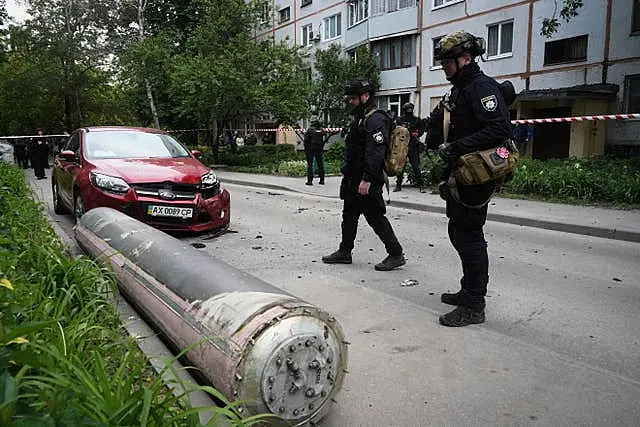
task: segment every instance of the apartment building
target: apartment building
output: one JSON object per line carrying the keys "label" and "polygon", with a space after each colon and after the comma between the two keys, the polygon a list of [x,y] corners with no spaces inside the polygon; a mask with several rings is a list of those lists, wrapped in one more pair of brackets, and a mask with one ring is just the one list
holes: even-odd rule
{"label": "apartment building", "polygon": [[[568,23],[562,22],[558,32],[548,39],[540,34],[543,19],[553,16],[558,0],[373,0],[272,0],[270,9],[265,11],[265,28],[255,35],[306,47],[311,53],[332,43],[340,44],[346,54],[352,54],[358,46],[365,44],[380,58],[381,86],[376,98],[380,107],[397,113],[404,102],[413,101],[420,116],[427,116],[449,87],[440,66],[433,60],[433,47],[442,36],[457,30],[464,30],[486,38],[487,52],[481,68],[499,81],[511,80],[519,95],[512,108],[512,118],[540,118],[640,112],[640,0],[587,0],[577,16]],[[580,122],[535,125],[534,141],[528,147],[530,155],[535,158],[566,157],[570,156],[583,157],[610,151],[621,153],[640,153],[640,122],[636,121]]]}

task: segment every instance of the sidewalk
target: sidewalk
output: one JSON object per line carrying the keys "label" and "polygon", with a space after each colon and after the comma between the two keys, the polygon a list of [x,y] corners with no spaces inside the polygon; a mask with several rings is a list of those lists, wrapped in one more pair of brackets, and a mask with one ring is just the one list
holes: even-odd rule
{"label": "sidewalk", "polygon": [[[640,242],[640,210],[623,210],[550,203],[495,197],[490,203],[488,220],[598,237],[635,242]],[[223,183],[246,185],[278,191],[284,190],[326,197],[337,198],[341,177],[335,176],[327,177],[323,186],[318,184],[316,178],[313,186],[305,185],[306,178],[302,177],[295,178],[279,176],[233,172],[214,166],[216,173]],[[437,194],[420,193],[416,187],[404,186],[401,192],[391,192],[391,206],[445,214],[444,203]]]}

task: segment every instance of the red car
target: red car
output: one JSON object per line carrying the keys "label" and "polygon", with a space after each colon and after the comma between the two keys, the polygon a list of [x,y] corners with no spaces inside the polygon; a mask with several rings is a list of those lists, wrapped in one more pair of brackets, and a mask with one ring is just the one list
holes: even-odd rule
{"label": "red car", "polygon": [[191,152],[168,133],[155,129],[122,127],[88,127],[79,129],[70,136],[62,152],[56,157],[52,173],[52,187],[54,210],[57,214],[73,212],[77,219],[94,207],[111,207],[150,225],[163,230],[202,232],[228,226],[230,219],[230,196],[227,190],[222,188],[214,172],[198,160],[199,152]]}

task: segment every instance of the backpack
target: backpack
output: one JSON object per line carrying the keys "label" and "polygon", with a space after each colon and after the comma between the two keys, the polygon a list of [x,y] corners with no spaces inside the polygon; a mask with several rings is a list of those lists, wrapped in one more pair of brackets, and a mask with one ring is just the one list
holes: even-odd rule
{"label": "backpack", "polygon": [[403,172],[406,163],[408,152],[410,137],[410,133],[408,127],[401,125],[396,125],[391,132],[391,136],[385,159],[385,170],[388,176],[395,176]]}
{"label": "backpack", "polygon": [[312,135],[311,133],[310,148],[311,150],[315,150],[320,151],[323,149],[324,145],[324,134],[322,130],[320,129],[314,129]]}

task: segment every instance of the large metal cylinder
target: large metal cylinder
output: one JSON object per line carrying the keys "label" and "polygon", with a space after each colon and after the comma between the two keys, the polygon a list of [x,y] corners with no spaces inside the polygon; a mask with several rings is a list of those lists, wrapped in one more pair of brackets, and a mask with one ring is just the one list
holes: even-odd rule
{"label": "large metal cylinder", "polygon": [[189,360],[216,389],[232,400],[242,400],[242,411],[248,414],[272,413],[282,418],[281,424],[298,425],[318,420],[325,414],[341,387],[347,366],[347,348],[342,329],[334,317],[326,312],[196,249],[166,234],[110,208],[96,208],[82,216],[75,228],[75,239],[87,253],[111,266],[121,291],[177,349],[182,349],[200,343],[186,354]]}

